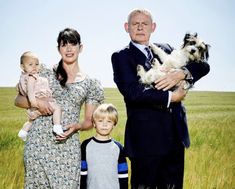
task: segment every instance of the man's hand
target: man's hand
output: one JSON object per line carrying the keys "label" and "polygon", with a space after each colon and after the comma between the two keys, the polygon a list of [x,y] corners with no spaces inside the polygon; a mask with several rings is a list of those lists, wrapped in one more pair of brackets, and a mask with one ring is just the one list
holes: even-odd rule
{"label": "man's hand", "polygon": [[185,82],[183,81],[184,82],[180,82],[180,84],[175,91],[172,92],[171,102],[179,102],[183,100],[184,100],[185,97],[187,93],[187,90],[184,89]]}
{"label": "man's hand", "polygon": [[156,88],[159,90],[163,89],[163,91],[169,90],[170,89],[175,86],[179,84],[179,82],[183,80],[185,77],[185,75],[182,70],[175,70],[177,69],[174,70],[169,72],[164,76],[158,79],[155,83],[156,84],[155,87]]}

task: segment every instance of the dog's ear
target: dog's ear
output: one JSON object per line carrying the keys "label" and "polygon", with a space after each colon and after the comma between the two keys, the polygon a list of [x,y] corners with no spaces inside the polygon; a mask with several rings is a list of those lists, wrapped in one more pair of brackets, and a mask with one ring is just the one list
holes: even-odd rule
{"label": "dog's ear", "polygon": [[193,36],[196,37],[198,36],[197,32],[195,32]]}
{"label": "dog's ear", "polygon": [[205,60],[208,60],[209,56],[209,51],[210,45],[208,44],[204,45],[206,46],[205,53],[204,52],[205,56],[204,54]]}
{"label": "dog's ear", "polygon": [[186,33],[184,37],[183,42],[182,48],[184,48],[188,42],[191,35],[190,33]]}
{"label": "dog's ear", "polygon": [[209,51],[210,45],[208,44],[204,44],[205,46],[206,47],[202,50],[201,55],[201,60],[203,61],[207,61],[209,57]]}
{"label": "dog's ear", "polygon": [[184,41],[190,38],[191,34],[190,33],[186,33],[184,39]]}

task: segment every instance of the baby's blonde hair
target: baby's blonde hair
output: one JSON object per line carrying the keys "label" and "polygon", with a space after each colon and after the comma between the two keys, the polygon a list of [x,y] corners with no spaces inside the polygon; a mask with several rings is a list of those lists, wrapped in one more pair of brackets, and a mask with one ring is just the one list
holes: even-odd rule
{"label": "baby's blonde hair", "polygon": [[118,121],[118,113],[116,108],[113,104],[109,104],[106,103],[99,105],[95,111],[94,112],[92,117],[93,123],[94,121],[94,120],[99,118],[105,115],[106,116],[108,116],[114,123],[114,125],[116,125]]}
{"label": "baby's blonde hair", "polygon": [[30,58],[37,59],[38,63],[39,61],[39,60],[38,56],[34,53],[30,51],[26,51],[28,52],[24,52],[21,56],[20,59],[20,63],[21,65],[25,63],[24,62],[25,58]]}

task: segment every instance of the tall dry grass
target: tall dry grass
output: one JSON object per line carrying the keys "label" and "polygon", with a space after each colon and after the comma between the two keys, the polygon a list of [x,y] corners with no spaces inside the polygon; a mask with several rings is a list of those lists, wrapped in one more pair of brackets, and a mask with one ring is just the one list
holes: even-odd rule
{"label": "tall dry grass", "polygon": [[[190,91],[184,103],[186,107],[187,111],[189,127],[191,138],[191,147],[186,152],[184,189],[235,189],[235,93],[223,92],[200,92]],[[25,111],[14,106],[13,102],[16,94],[15,88],[0,88],[0,175],[0,189],[19,189],[23,188],[24,177],[23,156],[23,149],[24,143],[17,136],[18,131],[26,120]],[[105,91],[106,102],[112,103],[118,108],[119,114],[119,122],[113,133],[113,137],[122,143],[126,117],[125,108],[122,97],[116,89],[107,88]],[[94,131],[87,131],[80,134],[82,140],[93,135]]]}

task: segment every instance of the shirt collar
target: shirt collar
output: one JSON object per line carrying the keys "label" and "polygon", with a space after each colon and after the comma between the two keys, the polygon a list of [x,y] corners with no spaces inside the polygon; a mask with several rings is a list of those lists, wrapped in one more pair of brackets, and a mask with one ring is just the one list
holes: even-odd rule
{"label": "shirt collar", "polygon": [[145,54],[146,58],[147,57],[147,53],[145,49],[147,46],[148,48],[148,46],[136,43],[132,41],[131,41],[134,46],[138,48],[141,52]]}

